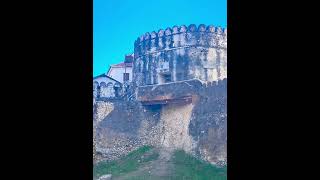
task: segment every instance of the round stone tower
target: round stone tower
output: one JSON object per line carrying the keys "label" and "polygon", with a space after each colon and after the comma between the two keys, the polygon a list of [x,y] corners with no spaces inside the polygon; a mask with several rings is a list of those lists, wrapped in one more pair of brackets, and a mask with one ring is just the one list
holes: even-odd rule
{"label": "round stone tower", "polygon": [[215,27],[211,25],[207,26],[202,24],[198,26],[192,24],[187,27],[183,25],[179,27],[177,26],[156,32],[147,33],[141,36],[135,41],[134,48],[133,82],[139,86],[160,84],[186,80],[193,79],[199,79],[203,81],[217,81],[227,78],[227,30],[220,27]]}

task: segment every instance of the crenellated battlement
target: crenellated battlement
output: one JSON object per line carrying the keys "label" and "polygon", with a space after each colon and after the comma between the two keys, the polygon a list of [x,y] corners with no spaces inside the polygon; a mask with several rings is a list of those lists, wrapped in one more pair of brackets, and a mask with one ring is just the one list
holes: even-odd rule
{"label": "crenellated battlement", "polygon": [[181,149],[213,164],[227,163],[227,58],[227,29],[201,24],[197,26],[192,24],[188,26],[182,25],[146,33],[138,38],[134,44],[134,56],[130,55],[126,56],[125,62],[132,63],[132,80],[130,86],[113,81],[95,81],[93,85],[94,105],[94,122],[96,143],[95,147],[99,153],[108,160],[112,160],[126,154],[135,149],[144,145],[149,145],[164,149],[176,150]]}
{"label": "crenellated battlement", "polygon": [[157,32],[154,31],[146,33],[138,38],[135,42],[134,47],[133,76],[133,80],[138,86],[158,84],[181,81],[196,78],[205,81],[217,81],[226,78],[227,72],[227,29],[210,25],[208,26],[201,24],[197,26],[191,23],[188,27],[184,25],[180,26],[174,26],[171,28],[161,29]]}
{"label": "crenellated battlement", "polygon": [[175,26],[166,28],[165,30],[161,29],[157,32],[153,31],[150,33],[148,32],[138,37],[134,44],[134,51],[135,57],[137,57],[154,53],[161,51],[165,51],[177,49],[181,48],[185,48],[197,46],[209,47],[223,49],[227,49],[227,28],[215,27],[211,25],[207,26],[201,23],[198,27],[194,24],[188,25],[188,27],[184,25],[180,26]]}

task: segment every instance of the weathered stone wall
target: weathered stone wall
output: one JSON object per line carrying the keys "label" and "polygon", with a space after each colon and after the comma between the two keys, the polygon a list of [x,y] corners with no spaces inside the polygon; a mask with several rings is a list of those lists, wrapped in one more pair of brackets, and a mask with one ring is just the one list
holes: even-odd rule
{"label": "weathered stone wall", "polygon": [[[226,103],[227,99],[226,92],[226,78],[225,80],[212,83],[207,83],[199,81],[193,83],[189,82],[187,86],[182,86],[178,83],[174,93],[183,93],[187,87],[192,86],[195,91],[187,90],[192,93],[193,99],[192,103],[180,104],[175,104],[153,105],[144,106],[138,101],[134,100],[128,101],[124,100],[104,101],[98,101],[95,113],[95,122],[99,122],[96,127],[97,148],[97,152],[101,153],[105,159],[115,159],[143,145],[150,145],[167,148],[182,149],[212,163],[218,164],[226,162],[227,122],[227,118]],[[168,86],[162,85],[159,91],[154,91],[155,95],[164,91],[174,88],[174,83]]]}
{"label": "weathered stone wall", "polygon": [[138,86],[152,84],[159,84],[163,83],[163,78],[161,74],[169,74],[171,81],[178,81],[196,78],[205,81],[216,81],[221,80],[227,77],[227,30],[219,27],[200,25],[197,27],[193,24],[188,27],[184,26],[169,28],[165,30],[159,30],[158,33],[154,32],[143,35],[135,41],[134,52],[134,57],[133,82],[137,83]]}
{"label": "weathered stone wall", "polygon": [[195,152],[200,158],[205,160],[219,164],[225,164],[227,161],[227,80],[215,82],[209,82],[203,85],[202,89],[199,92],[199,98],[193,110],[193,113],[190,121],[189,132],[194,139],[194,140],[198,142]]}
{"label": "weathered stone wall", "polygon": [[149,145],[171,149],[182,149],[191,154],[215,164],[225,164],[227,160],[227,46],[227,30],[222,28],[202,25],[191,25],[169,28],[157,32],[147,33],[136,40],[134,46],[133,82],[122,99],[98,98],[94,101],[95,112],[94,121],[96,144],[96,151],[105,159],[112,160],[144,145]]}
{"label": "weathered stone wall", "polygon": [[100,158],[98,154],[97,156],[97,145],[96,130],[100,122],[107,117],[110,112],[113,111],[114,107],[113,103],[109,102],[97,101],[96,102],[94,98],[93,111],[93,132],[93,162],[96,163]]}
{"label": "weathered stone wall", "polygon": [[160,124],[159,124],[162,129],[160,136],[161,146],[166,148],[177,149],[183,149],[187,152],[191,152],[195,145],[192,138],[189,133],[189,126],[191,118],[192,111],[195,106],[191,103],[189,104],[167,104],[162,107]]}
{"label": "weathered stone wall", "polygon": [[[146,144],[155,145],[161,141],[152,142],[158,138],[153,136],[159,136],[160,134],[154,126],[159,123],[160,117],[160,107],[147,108],[135,101],[115,100],[113,103],[114,108],[101,122],[97,124],[96,129],[96,135],[97,143],[96,148],[97,152],[103,154],[105,159],[112,160],[110,159],[115,159],[141,146]],[[108,104],[108,101],[100,101],[101,104]],[[97,115],[96,118],[103,115]],[[97,110],[95,113],[99,113]]]}
{"label": "weathered stone wall", "polygon": [[124,95],[125,92],[123,91],[125,90],[121,84],[119,83],[117,83],[113,84],[109,82],[108,84],[101,82],[100,85],[98,83],[94,82],[93,87],[93,96],[95,99],[104,98],[111,99],[118,98]]}

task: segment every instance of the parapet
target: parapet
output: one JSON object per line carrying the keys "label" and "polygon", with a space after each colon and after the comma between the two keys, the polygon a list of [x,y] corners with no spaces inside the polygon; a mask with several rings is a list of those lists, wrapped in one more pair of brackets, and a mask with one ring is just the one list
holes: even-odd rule
{"label": "parapet", "polygon": [[179,26],[174,26],[171,28],[161,29],[157,32],[154,31],[150,33],[148,32],[141,36],[135,41],[134,46],[134,58],[156,52],[169,50],[173,49],[184,48],[195,46],[199,46],[216,48],[225,49],[227,48],[227,29],[220,27],[215,27],[211,25],[207,26],[201,23],[198,27],[194,24],[192,24],[187,27],[185,25]]}
{"label": "parapet", "polygon": [[198,79],[192,79],[181,81],[163,84],[157,85],[151,85],[139,86],[137,89],[137,100],[144,105],[166,104],[171,103],[190,103],[194,101],[195,96],[201,95],[205,98],[207,95],[223,97],[225,93],[227,86],[227,79],[210,82],[205,82]]}

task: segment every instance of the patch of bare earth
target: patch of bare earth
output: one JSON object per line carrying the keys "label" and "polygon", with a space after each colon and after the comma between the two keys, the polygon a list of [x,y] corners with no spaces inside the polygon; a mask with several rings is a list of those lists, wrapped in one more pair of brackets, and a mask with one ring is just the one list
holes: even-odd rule
{"label": "patch of bare earth", "polygon": [[[137,179],[146,180],[155,180],[160,179],[158,180],[167,179],[171,176],[173,167],[173,165],[170,160],[173,153],[173,150],[169,149],[165,149],[161,148],[162,149],[155,149],[157,148],[153,149],[153,152],[148,152],[149,154],[153,153],[158,152],[159,156],[157,160],[152,161],[141,167],[137,170],[126,174],[122,176],[112,178],[115,180],[139,180]],[[148,156],[148,154],[145,154],[145,156]]]}

